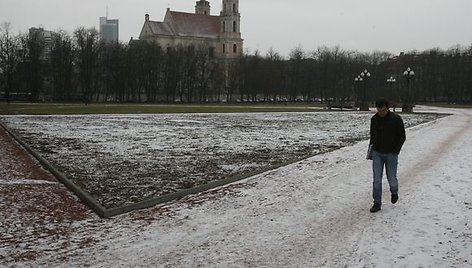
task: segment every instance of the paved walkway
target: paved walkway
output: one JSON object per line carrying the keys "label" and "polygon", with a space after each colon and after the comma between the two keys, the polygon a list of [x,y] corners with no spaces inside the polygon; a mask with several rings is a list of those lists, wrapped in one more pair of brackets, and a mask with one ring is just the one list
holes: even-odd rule
{"label": "paved walkway", "polygon": [[1,259],[6,259],[12,261],[23,261],[34,260],[40,252],[36,250],[37,245],[46,237],[69,236],[74,230],[68,227],[76,221],[84,219],[88,214],[88,209],[47,171],[42,168],[38,162],[34,159],[0,126],[0,219],[0,267],[2,263]]}

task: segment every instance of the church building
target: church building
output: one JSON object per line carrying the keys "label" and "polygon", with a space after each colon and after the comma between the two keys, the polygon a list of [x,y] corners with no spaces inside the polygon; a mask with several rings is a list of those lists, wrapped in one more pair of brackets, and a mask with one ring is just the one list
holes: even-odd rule
{"label": "church building", "polygon": [[205,0],[200,0],[196,2],[195,13],[188,13],[172,11],[168,8],[163,21],[151,21],[148,14],[145,15],[145,20],[139,38],[141,40],[152,41],[156,42],[163,48],[175,47],[181,45],[184,47],[197,47],[202,46],[207,48],[211,57],[216,57],[222,59],[234,59],[240,57],[243,51],[243,39],[241,38],[240,25],[239,0],[222,0],[222,9],[219,16],[210,15],[210,3]]}

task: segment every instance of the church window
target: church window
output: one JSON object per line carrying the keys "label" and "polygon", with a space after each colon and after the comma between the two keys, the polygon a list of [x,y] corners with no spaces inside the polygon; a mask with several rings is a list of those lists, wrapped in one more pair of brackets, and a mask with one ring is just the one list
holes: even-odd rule
{"label": "church window", "polygon": [[222,49],[223,47],[223,54],[227,53],[226,52],[226,44],[223,44]]}
{"label": "church window", "polygon": [[233,53],[237,53],[237,44],[233,44]]}
{"label": "church window", "polygon": [[215,48],[213,47],[209,47],[209,56],[210,58],[214,58],[215,54]]}
{"label": "church window", "polygon": [[233,21],[233,32],[237,32],[237,28],[236,30],[237,27],[237,25],[236,21]]}
{"label": "church window", "polygon": [[226,25],[225,21],[223,21],[222,26],[222,32],[227,32],[225,31]]}

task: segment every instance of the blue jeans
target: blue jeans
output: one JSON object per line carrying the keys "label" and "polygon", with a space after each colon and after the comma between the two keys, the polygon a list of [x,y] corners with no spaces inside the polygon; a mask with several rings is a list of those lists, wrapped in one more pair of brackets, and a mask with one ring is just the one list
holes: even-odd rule
{"label": "blue jeans", "polygon": [[390,189],[391,194],[398,194],[398,184],[397,175],[398,159],[398,155],[393,153],[381,153],[374,151],[372,157],[373,163],[372,165],[373,169],[373,198],[375,204],[381,205],[382,195],[382,181],[384,165],[386,168],[386,174]]}

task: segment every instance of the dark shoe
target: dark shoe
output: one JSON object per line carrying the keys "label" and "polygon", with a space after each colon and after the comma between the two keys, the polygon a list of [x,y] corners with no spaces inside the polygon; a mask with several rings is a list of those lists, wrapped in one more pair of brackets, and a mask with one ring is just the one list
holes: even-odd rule
{"label": "dark shoe", "polygon": [[370,208],[370,212],[373,213],[377,212],[381,210],[381,206],[379,204],[375,204]]}
{"label": "dark shoe", "polygon": [[394,204],[398,201],[398,194],[392,194],[391,197],[391,203]]}

